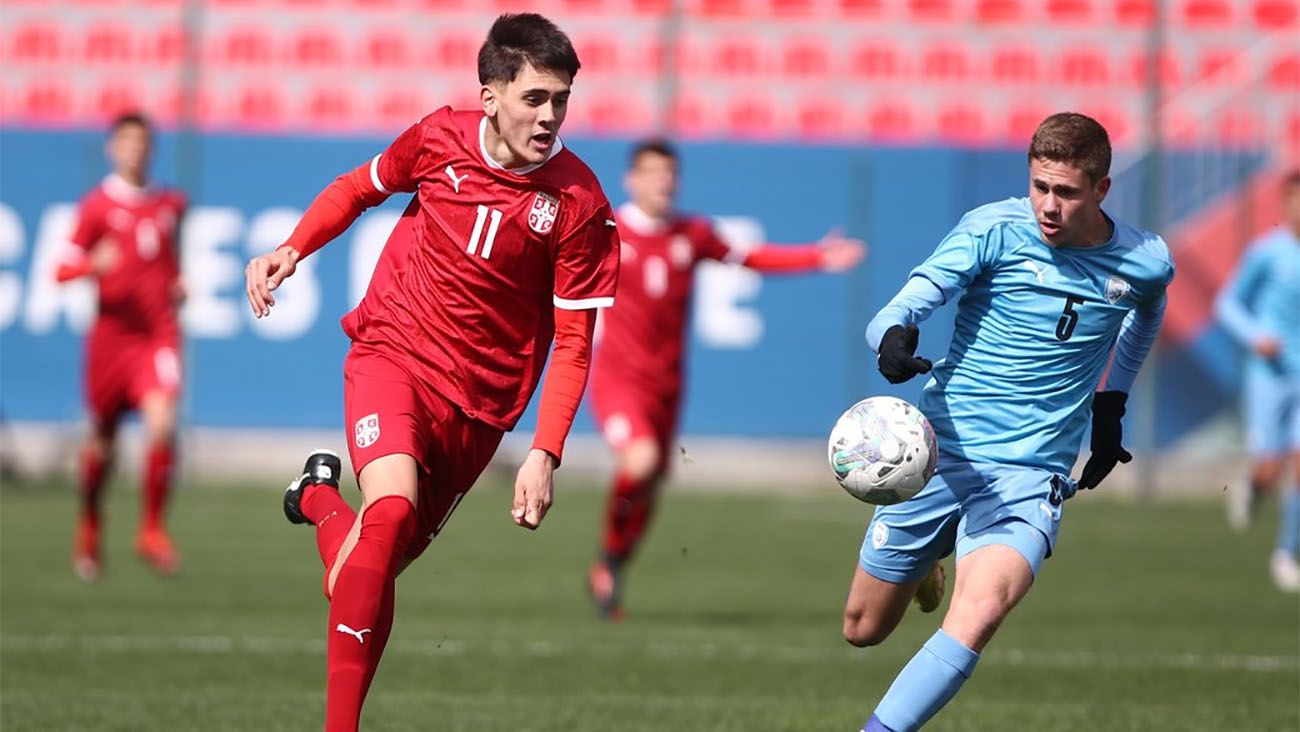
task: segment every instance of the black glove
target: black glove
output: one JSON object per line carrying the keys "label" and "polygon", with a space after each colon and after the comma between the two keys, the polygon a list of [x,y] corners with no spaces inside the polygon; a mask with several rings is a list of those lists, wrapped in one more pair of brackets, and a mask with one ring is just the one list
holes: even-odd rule
{"label": "black glove", "polygon": [[1082,489],[1096,488],[1118,463],[1129,463],[1133,456],[1122,447],[1122,420],[1128,394],[1118,391],[1096,392],[1092,404],[1092,421],[1091,454],[1084,468],[1078,487]]}
{"label": "black glove", "polygon": [[897,384],[905,382],[921,373],[928,373],[933,366],[930,360],[914,356],[918,343],[920,330],[914,325],[903,326],[896,325],[889,328],[882,337],[878,353],[878,367],[883,376],[891,383]]}

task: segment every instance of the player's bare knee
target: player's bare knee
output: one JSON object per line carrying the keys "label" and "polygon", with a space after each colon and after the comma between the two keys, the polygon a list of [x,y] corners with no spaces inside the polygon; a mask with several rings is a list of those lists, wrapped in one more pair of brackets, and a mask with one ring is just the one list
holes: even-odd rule
{"label": "player's bare knee", "polygon": [[1015,604],[1007,599],[991,594],[983,597],[968,599],[954,603],[944,621],[943,626],[946,632],[967,646],[979,650],[990,640]]}
{"label": "player's bare knee", "polygon": [[635,440],[627,445],[623,452],[620,462],[620,468],[627,477],[638,482],[647,482],[656,478],[661,470],[662,455],[657,444],[648,440]]}
{"label": "player's bare knee", "polygon": [[844,618],[843,633],[845,640],[850,644],[856,647],[869,647],[881,644],[891,633],[895,624],[890,622],[878,615],[874,615],[858,609],[846,609]]}
{"label": "player's bare knee", "polygon": [[142,409],[143,424],[145,433],[145,439],[150,447],[159,447],[169,445],[174,439],[176,427],[176,419],[174,403],[169,396],[162,394],[151,394],[146,399]]}

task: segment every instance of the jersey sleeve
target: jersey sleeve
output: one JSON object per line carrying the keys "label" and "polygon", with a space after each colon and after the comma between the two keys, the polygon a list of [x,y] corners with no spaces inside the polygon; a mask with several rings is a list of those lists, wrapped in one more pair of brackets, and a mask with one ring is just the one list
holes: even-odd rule
{"label": "jersey sleeve", "polygon": [[989,232],[975,232],[966,227],[960,225],[949,233],[930,256],[910,273],[910,277],[919,277],[927,279],[937,287],[942,294],[945,302],[964,289],[981,273],[995,262],[997,253],[990,243]]}
{"label": "jersey sleeve", "polygon": [[602,201],[592,212],[580,218],[576,226],[558,242],[555,260],[554,287],[553,294],[555,307],[571,310],[609,307],[613,305],[619,270],[619,239],[612,210],[607,202]]}
{"label": "jersey sleeve", "polygon": [[694,248],[696,260],[708,260],[723,261],[729,263],[740,263],[744,258],[744,253],[734,248],[719,236],[711,223],[706,220],[701,219],[693,222],[691,237]]}
{"label": "jersey sleeve", "polygon": [[1264,331],[1251,309],[1258,290],[1266,275],[1268,262],[1263,249],[1257,247],[1248,251],[1237,271],[1216,299],[1215,309],[1218,320],[1240,344],[1249,346],[1263,336]]}
{"label": "jersey sleeve", "polygon": [[434,142],[438,127],[438,116],[448,114],[448,109],[443,109],[430,115],[401,133],[383,152],[373,158],[370,164],[370,181],[375,190],[386,195],[398,192],[414,193],[421,179],[427,178],[433,166],[435,157]]}
{"label": "jersey sleeve", "polygon": [[94,196],[87,196],[79,205],[76,222],[70,240],[77,251],[88,251],[104,236],[107,230],[103,207]]}

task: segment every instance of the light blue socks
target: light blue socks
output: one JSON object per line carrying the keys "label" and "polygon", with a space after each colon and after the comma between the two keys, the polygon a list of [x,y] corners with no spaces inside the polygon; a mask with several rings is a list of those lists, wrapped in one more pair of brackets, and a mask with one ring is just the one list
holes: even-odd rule
{"label": "light blue socks", "polygon": [[915,732],[954,697],[962,685],[971,676],[980,656],[939,629],[924,645],[898,675],[865,727],[863,732]]}
{"label": "light blue socks", "polygon": [[1282,499],[1281,521],[1278,534],[1276,548],[1289,552],[1292,557],[1300,558],[1300,486],[1294,486],[1286,491]]}

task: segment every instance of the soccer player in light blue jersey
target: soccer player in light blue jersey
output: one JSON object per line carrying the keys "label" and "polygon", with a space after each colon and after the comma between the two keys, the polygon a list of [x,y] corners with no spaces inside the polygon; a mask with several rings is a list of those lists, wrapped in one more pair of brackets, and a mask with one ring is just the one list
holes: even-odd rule
{"label": "soccer player in light blue jersey", "polygon": [[[1064,503],[1079,488],[1095,488],[1117,464],[1132,459],[1121,445],[1121,422],[1129,389],[1158,332],[1174,267],[1162,239],[1109,217],[1100,207],[1109,189],[1110,143],[1105,129],[1090,117],[1066,112],[1048,117],[1036,130],[1028,152],[1029,196],[989,204],[968,212],[867,327],[867,342],[879,355],[878,368],[893,384],[930,372],[919,406],[936,430],[940,452],[936,474],[927,487],[911,500],[877,509],[868,528],[845,609],[844,634],[856,646],[878,645],[892,632],[915,596],[925,610],[937,607],[942,594],[937,561],[956,551],[956,579],[952,600],[941,627],[901,671],[863,729],[867,732],[911,732],[920,728],[957,693],[1000,624],[1026,593],[1055,543]],[[958,299],[954,334],[946,358],[934,364],[915,355],[921,323],[941,304]],[[1091,455],[1078,482],[1069,478],[1091,413]]]}
{"label": "soccer player in light blue jersey", "polygon": [[[1249,352],[1243,397],[1249,448],[1252,460],[1249,489],[1229,493],[1229,520],[1240,529],[1250,523],[1259,494],[1276,490],[1284,478],[1288,458],[1300,484],[1300,169],[1284,178],[1281,193],[1285,222],[1253,243],[1247,251],[1236,274],[1221,293],[1215,306],[1219,321]],[[1274,583],[1284,591],[1300,592],[1300,485],[1292,485],[1282,500],[1282,519],[1276,546],[1269,562]]]}

